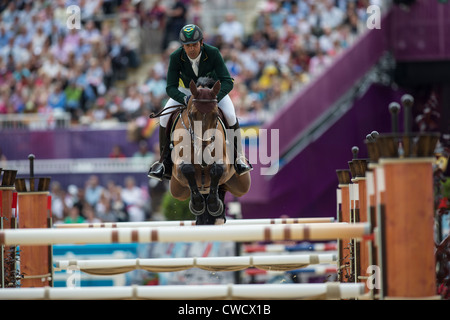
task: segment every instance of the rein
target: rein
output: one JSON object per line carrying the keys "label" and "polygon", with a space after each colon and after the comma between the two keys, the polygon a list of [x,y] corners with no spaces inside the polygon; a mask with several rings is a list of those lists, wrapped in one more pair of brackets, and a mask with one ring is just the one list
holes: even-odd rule
{"label": "rein", "polygon": [[[161,110],[159,112],[155,113],[151,113],[149,116],[149,118],[155,118],[163,116],[170,114],[176,113],[176,112],[185,110],[187,107],[183,105],[179,105],[175,106],[171,106]],[[168,111],[168,109],[173,109],[175,110]]]}

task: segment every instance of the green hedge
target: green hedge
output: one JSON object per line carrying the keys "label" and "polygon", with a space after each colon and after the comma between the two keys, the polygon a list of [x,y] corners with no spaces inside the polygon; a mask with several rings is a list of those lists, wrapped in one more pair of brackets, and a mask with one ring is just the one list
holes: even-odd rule
{"label": "green hedge", "polygon": [[167,220],[171,221],[182,220],[194,220],[194,215],[190,212],[189,207],[189,199],[182,201],[173,198],[169,191],[165,193],[162,202],[162,209],[163,213]]}

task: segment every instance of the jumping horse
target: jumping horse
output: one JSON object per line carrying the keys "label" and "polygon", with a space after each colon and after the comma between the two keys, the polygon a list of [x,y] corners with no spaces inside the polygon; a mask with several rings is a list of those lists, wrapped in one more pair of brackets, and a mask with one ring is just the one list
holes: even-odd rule
{"label": "jumping horse", "polygon": [[[228,190],[233,196],[239,197],[247,193],[251,184],[250,174],[246,173],[240,176],[235,173],[233,162],[233,143],[236,133],[226,127],[225,121],[218,107],[217,96],[221,86],[220,81],[215,82],[211,89],[206,85],[208,77],[204,82],[200,81],[198,86],[191,80],[189,87],[191,94],[187,107],[181,107],[172,123],[171,136],[171,158],[173,163],[172,176],[170,183],[170,191],[173,197],[180,200],[190,199],[189,206],[190,210],[196,217],[196,224],[225,224],[225,209],[224,202],[225,194]],[[240,133],[236,134],[240,141]]]}

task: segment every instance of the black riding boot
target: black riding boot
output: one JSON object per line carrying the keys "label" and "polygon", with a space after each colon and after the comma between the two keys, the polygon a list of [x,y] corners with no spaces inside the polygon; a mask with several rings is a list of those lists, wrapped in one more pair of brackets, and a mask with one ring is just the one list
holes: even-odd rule
{"label": "black riding boot", "polygon": [[229,128],[234,130],[234,164],[235,170],[238,175],[242,175],[252,170],[253,170],[253,168],[249,161],[246,159],[243,151],[241,133],[239,123],[240,122],[236,121],[236,124],[232,126]]}
{"label": "black riding boot", "polygon": [[172,173],[172,166],[170,145],[170,141],[166,134],[166,128],[160,126],[159,132],[160,154],[160,161],[153,164],[150,169],[148,173],[148,177],[156,179],[161,181],[164,179],[170,180]]}

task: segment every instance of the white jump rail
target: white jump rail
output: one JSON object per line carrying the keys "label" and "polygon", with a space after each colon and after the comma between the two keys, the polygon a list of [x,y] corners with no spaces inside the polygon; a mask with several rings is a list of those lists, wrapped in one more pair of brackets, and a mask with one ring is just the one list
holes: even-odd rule
{"label": "white jump rail", "polygon": [[238,271],[253,267],[264,270],[277,271],[285,271],[299,269],[313,264],[328,263],[336,263],[337,259],[336,255],[332,254],[312,254],[310,255],[290,255],[256,256],[204,257],[176,258],[136,259],[85,260],[62,260],[54,262],[55,267],[53,271],[59,271],[74,268],[86,273],[96,275],[110,275],[119,274],[136,270],[145,270],[151,272],[172,272],[196,268],[209,271]]}
{"label": "white jump rail", "polygon": [[70,288],[49,287],[41,288],[14,288],[0,289],[0,300],[79,300],[103,300],[108,299],[112,300],[129,299],[174,300],[245,299],[267,299],[276,300],[311,299],[349,299],[364,296],[364,283],[349,283],[329,282],[327,283],[301,284],[240,284],[216,285],[212,286],[204,285],[191,285],[187,286],[181,285],[155,286],[84,287]]}
{"label": "white jump rail", "polygon": [[327,223],[314,224],[268,225],[220,226],[165,227],[151,228],[128,228],[66,229],[14,229],[0,231],[0,245],[39,245],[68,244],[136,243],[163,242],[174,242],[181,241],[185,242],[204,241],[232,241],[239,242],[262,241],[301,240],[315,240],[319,241],[344,238],[362,238],[370,233],[370,225],[366,223],[340,224]]}
{"label": "white jump rail", "polygon": [[[133,222],[87,223],[65,224],[56,224],[52,226],[55,228],[123,228],[152,227],[175,226],[195,226],[195,220],[181,220],[179,221],[155,221]],[[316,223],[331,223],[335,222],[335,218],[319,218],[285,218],[263,219],[235,219],[237,220],[227,219],[225,226],[232,225],[251,225],[284,224]]]}

